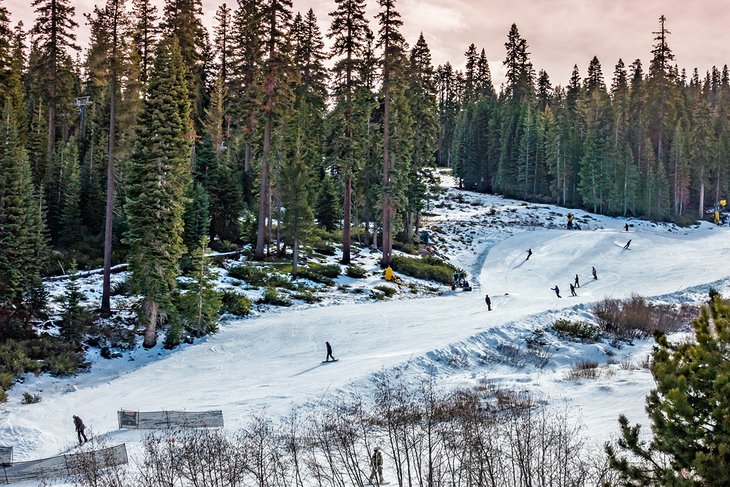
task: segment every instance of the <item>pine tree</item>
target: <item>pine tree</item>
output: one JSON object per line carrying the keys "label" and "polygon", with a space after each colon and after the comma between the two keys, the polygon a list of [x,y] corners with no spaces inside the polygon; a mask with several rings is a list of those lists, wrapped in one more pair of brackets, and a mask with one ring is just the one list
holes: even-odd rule
{"label": "pine tree", "polygon": [[47,127],[48,131],[47,159],[51,162],[56,142],[56,114],[61,96],[59,92],[63,83],[63,72],[69,49],[78,51],[80,48],[75,44],[76,38],[75,29],[79,26],[74,19],[75,8],[70,4],[70,0],[34,0],[31,4],[38,16],[31,32],[41,55],[38,61],[38,68],[41,74],[42,82],[46,87],[48,123]]}
{"label": "pine tree", "polygon": [[43,297],[40,273],[46,252],[45,231],[41,204],[38,196],[34,191],[30,166],[26,152],[20,141],[11,100],[6,100],[0,126],[0,329],[6,337],[12,336],[11,330],[14,322],[26,323],[44,302],[33,303],[34,297]]}
{"label": "pine tree", "polygon": [[695,170],[694,178],[696,182],[699,193],[698,198],[698,218],[704,218],[705,194],[705,188],[715,156],[716,141],[712,121],[711,107],[707,101],[702,100],[695,107],[693,118],[694,121],[690,141],[690,149],[691,165]]}
{"label": "pine tree", "polygon": [[73,140],[68,145],[70,156],[67,164],[64,170],[64,179],[62,189],[63,193],[59,224],[60,231],[58,241],[59,245],[68,249],[72,249],[80,243],[83,238],[81,217],[80,198],[81,183],[78,156],[74,154],[75,150],[75,141]]}
{"label": "pine tree", "polygon": [[520,36],[516,24],[513,23],[508,34],[508,39],[505,45],[507,51],[507,55],[503,63],[506,68],[506,84],[504,90],[504,96],[512,100],[520,100],[531,92],[534,75],[534,70],[532,64],[529,60],[529,55],[527,41]]}
{"label": "pine tree", "polygon": [[338,204],[339,198],[337,197],[338,193],[334,183],[333,178],[329,176],[325,176],[321,182],[315,210],[315,217],[318,225],[324,227],[329,233],[338,227],[340,218],[340,208]]}
{"label": "pine tree", "polygon": [[650,441],[642,441],[640,425],[631,426],[624,414],[619,417],[621,432],[617,448],[606,444],[610,466],[619,473],[621,484],[630,486],[651,485],[671,486],[690,485],[722,486],[730,484],[730,425],[728,418],[730,403],[728,394],[730,367],[727,352],[730,347],[730,305],[718,295],[714,295],[708,306],[702,308],[700,316],[693,321],[695,339],[672,344],[661,331],[655,334],[657,344],[653,350],[651,371],[657,387],[647,396],[646,407],[652,424]]}
{"label": "pine tree", "polygon": [[61,319],[59,325],[61,336],[68,341],[78,346],[86,332],[86,328],[89,321],[89,313],[81,303],[84,298],[84,295],[80,288],[76,262],[74,261],[71,266],[69,279],[62,300]]}
{"label": "pine tree", "polygon": [[231,17],[231,10],[225,2],[218,7],[215,16],[216,25],[215,32],[215,42],[214,40],[215,49],[219,62],[218,76],[222,81],[224,86],[228,87],[230,80],[230,66],[229,68],[230,61],[233,56],[233,45],[231,41],[232,34],[231,29],[232,18]]}
{"label": "pine tree", "polygon": [[[187,332],[196,337],[200,337],[217,331],[218,318],[222,303],[220,296],[215,290],[210,271],[210,261],[206,254],[208,250],[208,238],[204,235],[194,248],[191,254],[191,271],[189,275],[192,279],[189,288],[178,298],[181,323]],[[172,348],[180,344],[180,327],[172,326],[165,336],[165,348]]]}
{"label": "pine tree", "polygon": [[331,57],[337,58],[332,70],[332,75],[334,86],[334,95],[337,102],[334,116],[340,116],[343,123],[334,125],[340,130],[333,137],[333,158],[343,181],[343,212],[344,216],[343,235],[343,263],[350,263],[350,233],[352,213],[352,187],[353,175],[358,171],[357,162],[362,159],[363,147],[358,141],[362,135],[358,129],[364,126],[364,119],[369,118],[368,104],[357,104],[358,93],[363,87],[363,80],[358,77],[365,53],[367,40],[371,32],[365,17],[365,0],[336,0],[337,9],[329,14],[332,20],[328,36],[333,42]]}
{"label": "pine tree", "polygon": [[9,80],[12,72],[13,56],[13,33],[10,28],[10,19],[8,9],[0,3],[0,94],[4,95],[10,89]]}
{"label": "pine tree", "polygon": [[164,38],[157,47],[146,99],[143,106],[137,135],[138,141],[131,161],[127,193],[126,211],[128,219],[126,241],[130,247],[129,261],[133,279],[142,295],[141,318],[146,327],[144,345],[148,349],[156,344],[156,327],[172,310],[171,293],[175,286],[179,258],[185,252],[182,240],[185,193],[190,181],[190,157],[191,149],[189,117],[190,111],[183,62],[176,38]]}
{"label": "pine tree", "polygon": [[210,217],[209,213],[210,203],[210,199],[203,185],[199,182],[193,182],[189,188],[186,197],[185,211],[183,217],[184,224],[183,241],[188,251],[192,253],[197,248],[198,248],[203,237],[207,237],[210,229]]}
{"label": "pine tree", "polygon": [[132,13],[134,29],[133,32],[133,41],[136,47],[137,56],[140,61],[140,71],[139,78],[141,83],[146,86],[149,79],[149,75],[152,65],[152,55],[154,51],[159,32],[157,24],[157,7],[153,4],[152,0],[132,0],[134,7]]}

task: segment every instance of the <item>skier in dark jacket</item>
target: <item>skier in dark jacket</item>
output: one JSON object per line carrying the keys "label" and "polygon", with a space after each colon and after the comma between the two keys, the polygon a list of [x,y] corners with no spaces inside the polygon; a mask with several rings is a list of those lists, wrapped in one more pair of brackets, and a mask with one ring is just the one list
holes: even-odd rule
{"label": "skier in dark jacket", "polygon": [[626,244],[624,247],[624,249],[629,249],[629,248],[631,242],[631,238]]}
{"label": "skier in dark jacket", "polygon": [[592,275],[594,280],[597,280],[597,272],[595,268],[596,267],[592,267]]}
{"label": "skier in dark jacket", "polygon": [[486,294],[485,297],[485,302],[488,307],[488,311],[491,311],[491,300],[488,294]]}
{"label": "skier in dark jacket", "polygon": [[337,360],[333,357],[332,352],[332,348],[329,342],[326,342],[327,357],[326,358],[325,362],[329,362],[330,361],[330,357],[333,361]]}
{"label": "skier in dark jacket", "polygon": [[526,262],[531,257],[532,253],[531,249],[528,249],[527,254]]}
{"label": "skier in dark jacket", "polygon": [[[82,420],[79,416],[73,415],[73,419],[79,442],[80,445],[88,441],[84,431],[85,430],[85,426]],[[83,437],[83,442],[82,440]]]}
{"label": "skier in dark jacket", "polygon": [[574,284],[576,288],[580,288],[579,277],[577,273],[575,276]]}
{"label": "skier in dark jacket", "polygon": [[572,283],[571,285],[570,283],[569,288],[570,286],[571,296],[577,296],[576,292],[575,291],[575,287]]}
{"label": "skier in dark jacket", "polygon": [[561,298],[559,291],[558,285],[556,284],[554,288],[551,288],[551,290],[555,291],[556,294],[558,298]]}
{"label": "skier in dark jacket", "polygon": [[628,223],[626,223],[624,229],[625,227],[625,231],[627,232],[629,231],[629,227]]}

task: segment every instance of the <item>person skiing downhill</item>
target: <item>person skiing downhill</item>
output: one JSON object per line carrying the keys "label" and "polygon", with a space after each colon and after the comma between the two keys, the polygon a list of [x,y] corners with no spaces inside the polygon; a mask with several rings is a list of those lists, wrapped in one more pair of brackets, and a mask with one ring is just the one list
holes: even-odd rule
{"label": "person skiing downhill", "polygon": [[596,267],[592,267],[592,275],[594,280],[597,280],[597,272],[595,268]]}
{"label": "person skiing downhill", "polygon": [[575,276],[574,284],[576,288],[580,288],[579,277],[577,273]]}
{"label": "person skiing downhill", "polygon": [[528,249],[527,254],[526,262],[531,257],[532,253],[531,249]]}
{"label": "person skiing downhill", "polygon": [[371,474],[369,478],[370,484],[379,479],[379,483],[384,483],[383,474],[383,459],[382,452],[379,447],[375,447],[371,459],[371,468],[372,466]]}
{"label": "person skiing downhill", "polygon": [[561,298],[559,291],[558,285],[556,284],[554,288],[551,288],[551,290],[555,291],[556,294],[558,298]]}
{"label": "person skiing downhill", "polygon": [[488,307],[488,311],[491,311],[491,300],[488,294],[486,294],[485,297],[485,302]]}
{"label": "person skiing downhill", "polygon": [[624,247],[624,249],[629,249],[629,247],[631,243],[631,238],[626,244]]}
{"label": "person skiing downhill", "polygon": [[627,233],[629,231],[629,227],[628,223],[626,223],[624,228]]}
{"label": "person skiing downhill", "polygon": [[331,357],[332,361],[336,361],[336,360],[332,354],[332,348],[329,342],[327,340],[326,344],[327,356],[325,362],[329,362]]}
{"label": "person skiing downhill", "polygon": [[576,292],[575,291],[575,287],[572,283],[571,285],[570,283],[569,288],[570,286],[571,296],[577,296]]}
{"label": "person skiing downhill", "polygon": [[[79,442],[80,445],[88,441],[84,431],[85,430],[85,426],[82,420],[79,416],[73,415],[73,419]],[[83,437],[83,442],[82,440]]]}

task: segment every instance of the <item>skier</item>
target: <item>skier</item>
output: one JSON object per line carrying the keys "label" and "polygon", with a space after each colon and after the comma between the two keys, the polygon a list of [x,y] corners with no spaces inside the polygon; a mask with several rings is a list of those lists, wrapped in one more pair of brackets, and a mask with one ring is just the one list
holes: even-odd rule
{"label": "skier", "polygon": [[329,342],[327,340],[326,344],[327,356],[325,362],[329,362],[331,357],[332,361],[336,361],[332,354],[332,348]]}
{"label": "skier", "polygon": [[555,291],[556,294],[558,298],[561,298],[559,291],[558,285],[556,284],[554,288],[551,288],[551,290]]}
{"label": "skier", "polygon": [[491,311],[491,300],[488,294],[486,294],[485,297],[485,302],[488,307],[488,311]]}
{"label": "skier", "polygon": [[624,247],[624,249],[629,249],[629,248],[631,242],[631,238],[626,244]]}
{"label": "skier", "polygon": [[624,229],[625,227],[625,231],[627,232],[629,231],[629,227],[628,223],[626,223]]}
{"label": "skier", "polygon": [[526,262],[531,257],[532,253],[531,249],[528,249],[527,254]]}
{"label": "skier", "polygon": [[572,284],[568,285],[570,286],[571,296],[577,296],[576,292],[575,291],[575,286]]}
{"label": "skier", "polygon": [[369,478],[370,483],[374,483],[375,481],[379,479],[379,483],[383,483],[383,459],[382,452],[379,447],[375,447],[371,459],[371,464],[372,468],[370,477]]}
{"label": "skier", "polygon": [[580,288],[579,277],[577,273],[575,276],[574,284],[576,288]]}
{"label": "skier", "polygon": [[574,216],[572,213],[568,213],[567,216],[567,229],[573,229],[574,223],[573,225]]}
{"label": "skier", "polygon": [[597,280],[597,273],[595,267],[592,267],[592,275],[594,280]]}
{"label": "skier", "polygon": [[[88,441],[84,431],[85,430],[85,426],[82,420],[79,416],[73,415],[73,419],[79,442],[80,445]],[[82,440],[83,437],[83,442]]]}

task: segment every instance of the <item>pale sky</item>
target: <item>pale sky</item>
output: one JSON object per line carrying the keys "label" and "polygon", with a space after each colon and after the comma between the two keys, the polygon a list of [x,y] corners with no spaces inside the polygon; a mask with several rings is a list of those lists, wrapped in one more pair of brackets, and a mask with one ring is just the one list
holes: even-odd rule
{"label": "pale sky", "polygon": [[[511,24],[516,23],[520,33],[528,41],[530,57],[536,70],[545,69],[554,84],[566,85],[574,64],[578,65],[582,78],[593,55],[599,56],[608,84],[617,60],[622,57],[627,66],[638,57],[647,66],[653,41],[652,31],[658,30],[658,16],[666,15],[670,32],[669,42],[680,68],[699,68],[701,75],[715,64],[719,67],[730,62],[730,2],[726,0],[399,0],[397,6],[404,20],[402,32],[409,44],[414,45],[420,32],[424,33],[436,65],[449,61],[459,68],[464,67],[463,54],[471,42],[486,50],[496,87],[503,81],[504,44]],[[334,0],[293,0],[295,10],[304,12],[313,7],[324,34],[329,28],[328,12],[334,9]],[[27,29],[35,16],[30,5],[32,0],[3,0],[11,13],[11,22],[23,20]],[[104,0],[73,0],[79,24],[79,44],[84,47],[88,39],[88,30],[84,25],[82,13],[91,11],[95,3],[101,4]],[[203,0],[206,26],[211,29],[216,8],[225,1],[232,7],[237,0]],[[368,0],[371,20],[377,11],[377,0]],[[165,0],[156,0],[161,7]]]}

